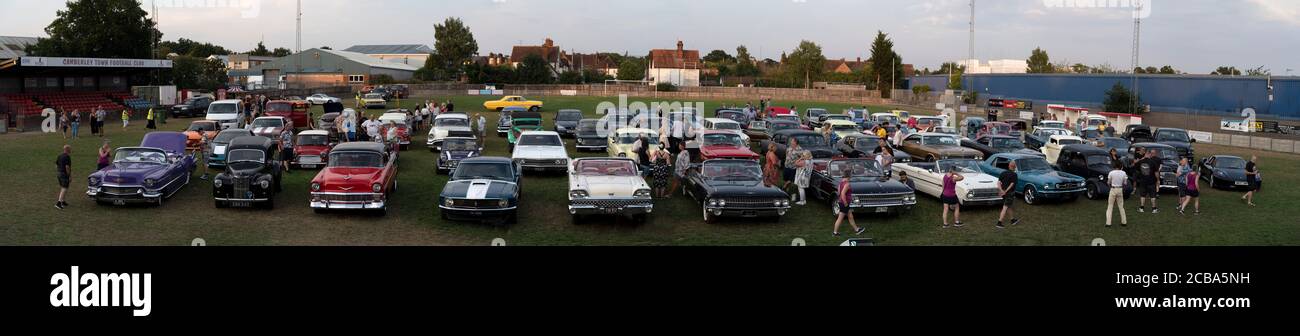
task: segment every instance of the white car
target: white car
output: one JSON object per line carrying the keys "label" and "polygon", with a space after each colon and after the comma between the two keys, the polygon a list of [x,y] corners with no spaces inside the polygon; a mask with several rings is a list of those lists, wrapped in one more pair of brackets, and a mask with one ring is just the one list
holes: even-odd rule
{"label": "white car", "polygon": [[313,105],[322,105],[328,103],[340,103],[343,101],[339,98],[323,94],[315,94],[304,99],[308,102]]}
{"label": "white car", "polygon": [[234,129],[241,129],[245,128],[246,118],[244,102],[238,100],[221,100],[210,104],[205,120],[218,122],[221,130]]}
{"label": "white car", "polygon": [[438,116],[433,120],[431,129],[428,134],[427,144],[431,151],[440,151],[443,141],[450,137],[462,137],[473,138],[474,136],[468,116],[464,114],[454,113],[445,113]]}
{"label": "white car", "polygon": [[878,124],[883,124],[887,122],[892,125],[900,125],[900,118],[893,113],[875,113],[871,115],[871,120],[876,122]]}
{"label": "white car", "polygon": [[[740,135],[745,143],[750,143],[750,138],[743,130],[741,124],[730,119],[722,118],[706,118],[701,124],[702,130],[709,130],[728,131]],[[693,132],[698,135],[702,132]]]}
{"label": "white car", "polygon": [[997,185],[997,178],[984,173],[979,167],[980,161],[974,160],[956,159],[958,160],[940,160],[936,162],[925,162],[899,163],[892,165],[893,177],[905,172],[912,179],[916,187],[916,191],[938,198],[943,194],[943,178],[952,168],[965,178],[955,186],[959,201],[963,206],[997,205],[1003,203]]}
{"label": "white car", "polygon": [[586,158],[575,160],[569,172],[569,202],[568,209],[575,223],[579,222],[582,216],[593,215],[612,215],[629,216],[638,222],[643,222],[653,209],[652,191],[639,172],[637,164],[629,158]]}
{"label": "white car", "polygon": [[512,160],[525,170],[544,171],[568,171],[570,159],[567,153],[565,143],[557,132],[549,131],[525,131],[520,134],[517,143],[513,149]]}
{"label": "white car", "polygon": [[[1067,129],[1067,123],[1060,121],[1040,121],[1039,125],[1035,128],[1063,129]],[[1074,132],[1070,132],[1071,136]]]}
{"label": "white car", "polygon": [[1084,144],[1085,140],[1077,136],[1069,135],[1052,135],[1047,143],[1040,150],[1046,157],[1047,161],[1053,164],[1057,162],[1061,151],[1065,146],[1079,144]]}
{"label": "white car", "polygon": [[364,108],[369,109],[375,108],[382,109],[387,108],[387,102],[384,98],[383,94],[375,93],[371,93],[364,96],[362,100]]}

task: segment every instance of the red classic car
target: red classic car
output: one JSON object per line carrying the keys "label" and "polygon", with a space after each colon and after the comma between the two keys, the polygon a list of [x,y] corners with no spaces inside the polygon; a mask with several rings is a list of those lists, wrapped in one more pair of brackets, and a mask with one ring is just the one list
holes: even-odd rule
{"label": "red classic car", "polygon": [[318,214],[327,210],[373,210],[382,215],[386,213],[388,196],[397,188],[396,175],[396,155],[388,150],[383,144],[371,142],[352,142],[336,146],[329,153],[327,166],[311,181],[311,200],[310,205]]}
{"label": "red classic car", "polygon": [[727,131],[701,131],[697,137],[699,143],[700,153],[702,160],[723,159],[741,159],[758,160],[760,156],[748,148],[746,141],[738,133]]}
{"label": "red classic car", "polygon": [[187,143],[186,147],[187,151],[193,152],[199,150],[202,146],[206,145],[203,141],[203,135],[207,135],[208,142],[214,140],[219,132],[220,126],[218,122],[206,120],[200,120],[198,121],[193,121],[190,126],[184,133],[187,137]]}
{"label": "red classic car", "polygon": [[784,107],[775,106],[773,107],[769,107],[766,111],[766,115],[770,116],[789,115],[794,115],[798,116],[796,112],[788,108]]}
{"label": "red classic car", "polygon": [[309,116],[310,103],[304,100],[275,100],[267,103],[263,115],[267,116],[284,117],[292,121],[294,126],[306,127],[310,127],[311,123]]}
{"label": "red classic car", "polygon": [[304,169],[314,169],[325,165],[331,148],[328,131],[313,130],[299,133],[294,144],[294,158],[290,165]]}

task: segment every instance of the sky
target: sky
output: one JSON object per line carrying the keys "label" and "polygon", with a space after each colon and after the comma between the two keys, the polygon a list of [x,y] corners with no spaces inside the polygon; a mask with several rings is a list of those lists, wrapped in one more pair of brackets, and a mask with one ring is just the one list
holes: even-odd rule
{"label": "sky", "polygon": [[[513,45],[539,45],[548,37],[566,51],[647,54],[649,49],[671,49],[682,39],[687,49],[724,50],[734,55],[737,45],[746,45],[755,56],[777,59],[804,39],[819,43],[828,59],[869,58],[869,46],[877,30],[889,33],[905,63],[934,69],[944,62],[968,58],[970,0],[397,0],[303,0],[303,48],[329,46],[338,50],[359,44],[433,44],[433,25],[449,17],[460,17],[473,31],[481,53],[509,53]],[[1270,69],[1275,75],[1300,74],[1300,0],[1147,0],[1149,12],[1143,15],[1141,56],[1143,66],[1171,66],[1190,73],[1208,73],[1220,65]],[[1129,0],[979,0],[976,5],[976,59],[1026,59],[1036,46],[1048,51],[1054,63],[1108,64],[1116,68],[1127,68],[1131,62],[1134,12],[1131,7],[1095,7],[1088,4],[1118,2],[1125,6]],[[184,38],[221,45],[236,51],[248,51],[263,39],[269,48],[294,46],[294,0],[143,0],[144,8],[156,1],[164,40]],[[65,5],[63,1],[0,0],[0,8],[13,9],[0,14],[0,36],[44,36],[43,29]]]}

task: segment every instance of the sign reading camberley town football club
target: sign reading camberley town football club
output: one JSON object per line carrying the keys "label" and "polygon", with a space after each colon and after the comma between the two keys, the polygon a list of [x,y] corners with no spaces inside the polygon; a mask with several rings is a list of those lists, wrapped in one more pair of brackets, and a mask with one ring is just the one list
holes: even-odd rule
{"label": "sign reading camberley town football club", "polygon": [[22,57],[20,62],[22,67],[80,67],[103,68],[172,68],[172,60],[126,59],[77,58],[43,57]]}

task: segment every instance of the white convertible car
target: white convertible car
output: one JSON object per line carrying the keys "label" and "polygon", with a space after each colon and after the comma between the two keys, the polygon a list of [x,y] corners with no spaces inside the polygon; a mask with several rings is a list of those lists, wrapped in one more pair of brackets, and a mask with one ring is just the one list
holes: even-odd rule
{"label": "white convertible car", "polygon": [[1065,146],[1079,144],[1084,144],[1085,140],[1080,137],[1071,135],[1054,135],[1050,137],[1048,142],[1041,148],[1041,152],[1046,156],[1047,162],[1054,163],[1058,162],[1059,155],[1061,151]]}
{"label": "white convertible car", "polygon": [[467,115],[458,113],[445,113],[439,115],[433,120],[431,129],[428,134],[427,144],[431,152],[436,151],[440,151],[443,141],[450,137],[454,137],[475,138]]}
{"label": "white convertible car", "polygon": [[627,158],[587,158],[575,160],[569,175],[569,202],[568,209],[573,218],[575,224],[580,223],[582,216],[595,215],[610,215],[627,216],[638,222],[643,222],[653,210],[653,201],[650,188],[640,174],[636,162]]}
{"label": "white convertible car", "polygon": [[525,131],[520,134],[517,145],[513,149],[513,161],[525,170],[544,171],[568,171],[570,159],[567,153],[566,146],[562,138],[557,132],[549,131]]}
{"label": "white convertible car", "polygon": [[904,171],[913,181],[917,191],[938,198],[942,195],[943,187],[943,178],[951,169],[955,169],[965,179],[957,183],[956,190],[960,203],[964,206],[997,205],[1002,202],[997,185],[997,179],[982,172],[979,167],[980,161],[960,159],[954,160],[940,160],[934,163],[924,162],[902,163],[892,165],[893,175],[897,176]]}

